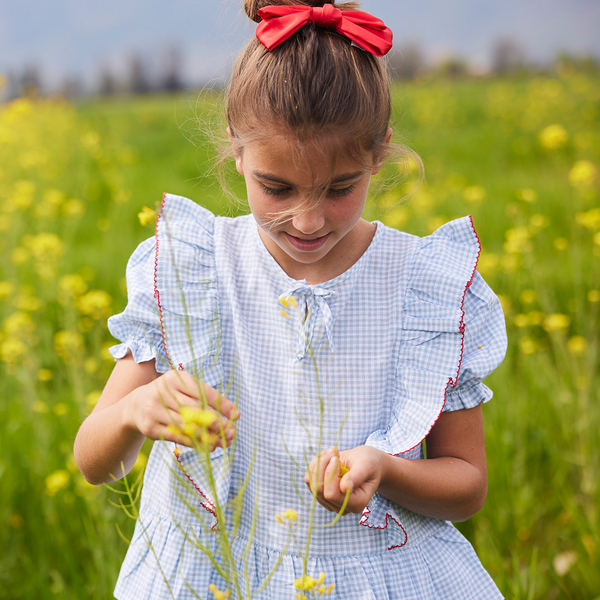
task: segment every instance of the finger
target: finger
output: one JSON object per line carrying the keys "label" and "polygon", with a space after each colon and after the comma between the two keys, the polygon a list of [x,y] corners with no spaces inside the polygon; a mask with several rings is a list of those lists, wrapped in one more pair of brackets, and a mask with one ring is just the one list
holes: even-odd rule
{"label": "finger", "polygon": [[340,462],[338,457],[334,456],[330,461],[324,473],[323,497],[331,503],[341,505],[343,501],[343,495],[340,490],[339,482]]}
{"label": "finger", "polygon": [[221,414],[231,420],[237,420],[240,416],[240,412],[233,402],[232,402],[223,396],[215,389],[205,384],[204,387],[207,404]]}

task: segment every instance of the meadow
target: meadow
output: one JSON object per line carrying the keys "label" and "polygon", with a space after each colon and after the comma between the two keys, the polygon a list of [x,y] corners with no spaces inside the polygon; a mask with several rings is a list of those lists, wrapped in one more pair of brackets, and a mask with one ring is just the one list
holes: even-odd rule
{"label": "meadow", "polygon": [[[449,219],[471,214],[483,247],[478,269],[503,300],[510,345],[503,365],[485,381],[495,396],[484,408],[489,478],[488,500],[483,510],[460,527],[507,598],[518,600],[557,599],[597,600],[600,596],[600,399],[598,370],[600,288],[600,79],[563,64],[556,75],[475,80],[424,80],[399,84],[394,89],[395,137],[419,153],[425,165],[425,182],[414,190],[414,164],[388,165],[377,178],[365,216],[419,235],[427,235]],[[107,350],[114,343],[106,327],[106,318],[126,306],[125,263],[137,244],[152,234],[154,213],[164,191],[189,197],[219,214],[245,213],[244,204],[232,202],[219,185],[207,123],[219,128],[219,93],[87,100],[74,105],[59,99],[18,99],[0,106],[0,498],[0,599],[109,599],[134,523],[115,503],[119,497],[110,489],[86,484],[73,461],[72,444],[79,425],[92,408],[114,364]],[[231,195],[244,199],[242,181],[227,167]],[[148,441],[134,471],[141,474],[150,446]]]}

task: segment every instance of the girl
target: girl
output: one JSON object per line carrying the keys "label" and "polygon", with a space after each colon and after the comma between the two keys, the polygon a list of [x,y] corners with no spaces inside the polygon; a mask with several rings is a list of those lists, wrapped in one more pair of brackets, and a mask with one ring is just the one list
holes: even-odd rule
{"label": "girl", "polygon": [[[117,599],[208,598],[249,597],[281,600],[327,592],[341,600],[501,598],[469,544],[448,521],[466,520],[482,507],[486,494],[486,465],[481,404],[492,397],[482,380],[502,361],[507,341],[499,302],[475,270],[481,246],[469,218],[458,219],[422,239],[361,219],[370,179],[392,153],[389,84],[380,57],[391,47],[391,34],[382,22],[349,3],[339,5],[307,0],[245,0],[245,11],[259,26],[233,69],[226,109],[231,149],[238,172],[245,178],[251,215],[232,219],[217,217],[182,197],[164,195],[154,237],[138,246],[127,268],[129,302],[124,312],[109,319],[110,331],[124,343],[111,348],[117,363],[98,404],[82,426],[75,442],[75,456],[83,475],[92,483],[108,482],[130,470],[146,437],[156,441],[147,467],[139,521],[115,590]],[[210,432],[190,425],[189,415],[198,407],[209,406]],[[229,531],[228,562],[206,524]],[[210,448],[210,471],[194,448],[196,432]],[[244,586],[230,584],[232,573],[237,573]],[[333,527],[326,528],[338,511],[344,513]]]}

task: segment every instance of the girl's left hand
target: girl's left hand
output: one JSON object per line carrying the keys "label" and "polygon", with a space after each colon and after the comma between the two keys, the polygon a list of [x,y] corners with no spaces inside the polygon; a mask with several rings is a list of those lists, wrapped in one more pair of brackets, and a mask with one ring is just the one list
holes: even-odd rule
{"label": "girl's left hand", "polygon": [[[348,488],[350,487],[350,497],[343,513],[361,513],[377,490],[381,479],[383,466],[380,451],[370,446],[360,446],[340,453],[334,446],[328,449],[314,457],[304,478],[307,485],[312,492],[316,486],[316,498],[319,503],[328,510],[334,512],[339,512],[344,502]],[[350,470],[340,478],[340,461]]]}

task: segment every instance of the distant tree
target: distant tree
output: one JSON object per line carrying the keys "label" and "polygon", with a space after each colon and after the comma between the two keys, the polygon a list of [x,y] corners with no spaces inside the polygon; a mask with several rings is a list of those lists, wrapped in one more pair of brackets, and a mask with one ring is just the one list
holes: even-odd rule
{"label": "distant tree", "polygon": [[162,72],[160,88],[164,90],[171,92],[177,91],[183,89],[182,73],[182,54],[179,48],[175,45],[170,45],[164,49],[162,56]]}
{"label": "distant tree", "polygon": [[99,94],[102,96],[110,96],[115,94],[118,90],[118,83],[111,70],[107,65],[103,65],[100,70],[99,81]]}
{"label": "distant tree", "polygon": [[395,46],[390,54],[389,63],[392,77],[404,79],[413,79],[418,71],[424,67],[425,61],[419,44],[415,42],[409,42],[400,46]]}
{"label": "distant tree", "polygon": [[69,76],[63,80],[59,88],[59,94],[65,98],[70,99],[79,97],[83,96],[85,91],[84,86],[80,78],[76,76]]}
{"label": "distant tree", "polygon": [[523,68],[525,64],[524,54],[521,46],[516,40],[509,38],[504,38],[496,41],[493,46],[492,51],[492,70],[498,74],[507,74]]}
{"label": "distant tree", "polygon": [[19,79],[19,95],[26,97],[33,97],[39,95],[42,91],[40,72],[40,67],[34,64],[26,66]]}
{"label": "distant tree", "polygon": [[129,62],[128,78],[127,83],[127,88],[129,92],[137,95],[140,94],[145,94],[149,92],[151,88],[147,73],[147,69],[141,56],[137,53],[133,53],[130,57]]}
{"label": "distant tree", "polygon": [[440,76],[453,79],[464,77],[469,73],[468,63],[463,59],[458,57],[448,57],[441,62],[437,67],[436,71]]}

